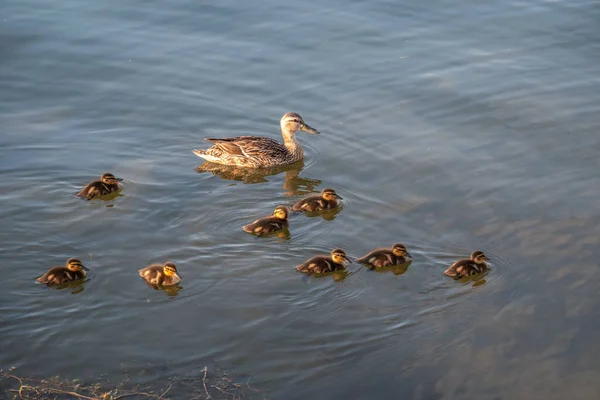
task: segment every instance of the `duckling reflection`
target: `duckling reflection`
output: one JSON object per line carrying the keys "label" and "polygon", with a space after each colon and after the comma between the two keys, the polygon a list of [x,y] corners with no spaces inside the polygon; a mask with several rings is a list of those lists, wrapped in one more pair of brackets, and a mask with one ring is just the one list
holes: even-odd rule
{"label": "duckling reflection", "polygon": [[474,275],[486,272],[489,268],[485,261],[490,259],[481,251],[477,250],[472,253],[469,259],[464,259],[454,262],[444,273],[444,275],[457,279]]}
{"label": "duckling reflection", "polygon": [[49,286],[59,285],[83,280],[86,276],[86,271],[90,270],[83,265],[82,261],[76,258],[69,258],[64,266],[58,266],[51,268],[43,275],[36,279],[37,282],[45,284]]}
{"label": "duckling reflection", "polygon": [[248,168],[218,164],[210,162],[205,162],[195,169],[199,173],[209,172],[218,177],[224,180],[230,180],[239,181],[248,184],[264,183],[269,181],[267,177],[276,175],[285,171],[283,187],[286,191],[286,196],[298,196],[313,192],[315,188],[322,184],[320,180],[308,178],[304,178],[298,175],[304,166],[304,161],[300,161],[293,164],[269,168]]}
{"label": "duckling reflection", "polygon": [[376,273],[386,273],[390,272],[394,275],[399,276],[405,274],[408,270],[411,264],[412,264],[412,260],[409,259],[408,261],[402,264],[399,264],[385,267],[373,268],[367,266],[367,268]]}
{"label": "duckling reflection", "polygon": [[171,262],[166,262],[164,265],[154,264],[139,270],[139,274],[153,289],[157,290],[162,287],[167,287],[179,284],[183,278],[178,272],[175,264]]}

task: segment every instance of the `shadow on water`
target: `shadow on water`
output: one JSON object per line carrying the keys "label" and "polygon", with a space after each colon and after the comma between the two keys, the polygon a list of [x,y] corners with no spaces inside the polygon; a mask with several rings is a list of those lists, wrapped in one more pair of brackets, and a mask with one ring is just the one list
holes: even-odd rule
{"label": "shadow on water", "polygon": [[405,274],[408,270],[410,265],[412,264],[412,260],[402,264],[400,264],[386,267],[376,268],[370,268],[365,266],[365,268],[369,270],[370,271],[377,273],[388,273],[390,272],[397,276]]}
{"label": "shadow on water", "polygon": [[260,235],[252,233],[248,233],[248,235],[251,235],[258,239],[261,238],[277,238],[283,241],[286,241],[291,239],[291,234],[288,228],[286,228],[281,230],[264,234],[260,234]]}
{"label": "shadow on water", "polygon": [[231,180],[238,181],[249,184],[265,183],[270,181],[266,177],[277,175],[285,171],[283,187],[286,191],[285,195],[290,197],[295,196],[299,196],[314,192],[316,188],[323,182],[317,179],[299,177],[300,172],[304,167],[304,161],[301,160],[293,164],[278,167],[257,169],[217,164],[206,161],[195,169],[197,173],[202,173],[209,172],[218,177],[224,180]]}
{"label": "shadow on water", "polygon": [[305,283],[311,279],[320,279],[327,278],[331,277],[335,282],[342,282],[349,276],[354,274],[354,272],[350,272],[347,270],[336,270],[338,271],[329,272],[325,273],[317,274],[304,275],[303,280]]}
{"label": "shadow on water", "polygon": [[305,212],[295,211],[294,213],[300,214],[304,214],[305,217],[312,218],[322,218],[327,221],[333,221],[336,217],[342,210],[344,207],[340,204],[341,205],[333,209],[320,211],[309,212]]}
{"label": "shadow on water", "polygon": [[179,291],[183,290],[183,287],[179,284],[171,285],[167,286],[155,285],[147,283],[147,285],[156,291],[160,291],[164,292],[167,296],[172,297],[176,297],[179,293]]}
{"label": "shadow on water", "polygon": [[89,281],[89,279],[84,279],[76,281],[63,283],[61,284],[48,286],[49,288],[57,290],[72,290],[70,294],[78,294],[84,291],[85,287],[85,283]]}

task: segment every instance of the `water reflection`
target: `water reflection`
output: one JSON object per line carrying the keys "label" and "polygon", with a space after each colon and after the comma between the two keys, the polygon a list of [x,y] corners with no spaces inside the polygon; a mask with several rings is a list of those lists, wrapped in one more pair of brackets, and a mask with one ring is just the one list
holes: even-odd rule
{"label": "water reflection", "polygon": [[85,283],[90,280],[88,279],[84,279],[80,280],[74,281],[48,286],[48,287],[53,289],[60,290],[65,290],[70,289],[72,290],[71,294],[78,294],[84,291],[85,287]]}
{"label": "water reflection", "polygon": [[350,275],[354,274],[354,272],[351,273],[346,270],[336,270],[336,271],[318,274],[305,274],[302,279],[306,282],[311,279],[321,279],[331,277],[334,282],[341,282],[345,280]]}
{"label": "water reflection", "polygon": [[183,288],[178,282],[178,284],[166,286],[150,284],[151,283],[146,282],[148,286],[155,290],[156,291],[163,291],[166,295],[170,297],[174,297],[178,295],[179,293]]}
{"label": "water reflection", "polygon": [[488,270],[480,274],[473,275],[460,278],[459,280],[463,285],[467,285],[472,282],[472,287],[476,287],[485,285],[487,282],[486,277],[492,269],[488,269]]}
{"label": "water reflection", "polygon": [[248,184],[252,184],[270,182],[266,177],[285,172],[284,181],[282,186],[285,191],[285,195],[290,197],[295,196],[302,196],[313,192],[322,182],[321,180],[309,178],[304,178],[298,175],[304,166],[304,161],[302,160],[293,164],[277,167],[256,169],[225,165],[208,162],[205,162],[195,169],[199,173],[209,172],[219,177],[224,180],[231,180],[240,181]]}
{"label": "water reflection", "polygon": [[412,263],[412,260],[409,260],[409,261],[403,264],[393,265],[393,266],[377,268],[365,266],[365,268],[366,268],[377,273],[386,273],[391,272],[395,275],[402,275],[407,272],[409,267]]}
{"label": "water reflection", "polygon": [[[320,217],[327,221],[331,221],[335,219],[338,214],[340,213],[343,208],[344,207],[340,205],[339,207],[332,209],[320,211],[308,212],[303,212],[304,215],[309,218],[316,218]],[[302,213],[300,212],[295,212],[298,213]]]}
{"label": "water reflection", "polygon": [[[123,189],[122,187],[120,190],[101,196],[95,197],[92,199],[85,199],[83,200],[90,201],[97,200],[101,200],[106,202],[114,200],[119,197],[121,197],[124,195],[122,193]],[[107,205],[108,208],[112,205]]]}
{"label": "water reflection", "polygon": [[286,241],[291,239],[291,235],[289,229],[290,228],[286,228],[281,230],[273,232],[261,234],[260,235],[256,234],[250,233],[249,234],[257,238],[271,238],[275,237]]}

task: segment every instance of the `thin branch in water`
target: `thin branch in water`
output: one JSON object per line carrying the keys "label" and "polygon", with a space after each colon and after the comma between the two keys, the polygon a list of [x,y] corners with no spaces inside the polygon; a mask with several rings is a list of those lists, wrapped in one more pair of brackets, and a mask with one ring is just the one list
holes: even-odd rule
{"label": "thin branch in water", "polygon": [[204,371],[203,381],[203,385],[207,398],[208,399],[212,399],[212,398],[208,392],[206,384],[207,368],[207,366],[205,366],[203,371]]}

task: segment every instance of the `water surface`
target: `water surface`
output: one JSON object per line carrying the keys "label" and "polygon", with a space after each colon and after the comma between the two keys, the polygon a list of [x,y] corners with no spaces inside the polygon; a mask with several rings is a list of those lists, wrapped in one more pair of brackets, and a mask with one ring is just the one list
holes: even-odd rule
{"label": "water surface", "polygon": [[[143,384],[170,376],[197,375],[204,365],[215,363],[232,374],[251,377],[260,398],[301,399],[367,398],[440,399],[588,399],[600,397],[600,349],[597,344],[600,303],[599,245],[600,63],[599,3],[590,1],[472,2],[343,1],[253,2],[63,1],[51,4],[37,0],[6,0],[0,15],[0,250],[2,265],[0,368],[17,367],[22,375],[121,380],[124,373]],[[201,162],[190,149],[209,145],[202,138],[254,133],[279,138],[278,121],[286,111],[296,111],[322,135],[297,134],[306,151],[305,162],[267,177],[235,171],[198,172]],[[396,242],[405,243],[415,259],[407,269],[376,273],[351,264],[347,279],[307,279],[293,269],[309,257],[342,246],[353,258]],[[290,238],[257,239],[241,231],[242,225],[324,187],[334,187],[345,199],[344,209],[328,218],[291,216]],[[82,290],[52,290],[34,283],[37,275],[75,255],[92,270]],[[492,271],[479,282],[463,284],[442,277],[446,265],[480,248],[492,258]],[[176,294],[151,290],[137,275],[137,268],[167,260],[175,262],[185,279]],[[80,201],[74,194],[90,179],[108,170],[125,179],[122,195],[108,201]]]}

